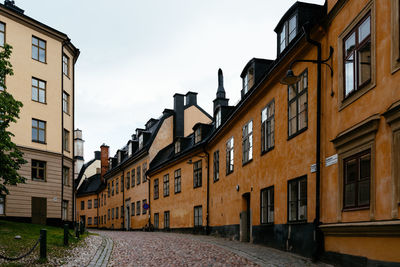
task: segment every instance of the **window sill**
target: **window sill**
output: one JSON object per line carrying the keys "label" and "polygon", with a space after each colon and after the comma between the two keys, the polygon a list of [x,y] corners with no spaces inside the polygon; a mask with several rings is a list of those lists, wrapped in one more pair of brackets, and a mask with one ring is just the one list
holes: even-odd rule
{"label": "window sill", "polygon": [[200,188],[203,186],[201,185],[197,186],[192,187],[195,188],[193,189]]}
{"label": "window sill", "polygon": [[274,224],[274,222],[262,223],[263,222],[259,223],[263,226],[273,226]]}
{"label": "window sill", "polygon": [[213,179],[213,183],[215,183],[219,181],[219,177],[218,179]]}
{"label": "window sill", "polygon": [[158,197],[156,198],[154,198],[154,200],[158,200],[160,198]]}
{"label": "window sill", "polygon": [[265,155],[266,154],[274,149],[274,146],[271,147],[261,152],[261,156]]}
{"label": "window sill", "polygon": [[302,224],[306,224],[307,222],[307,220],[301,220],[297,221],[288,221],[287,224],[293,225]]}
{"label": "window sill", "polygon": [[247,161],[242,163],[242,167],[252,162],[254,160],[252,159],[251,159]]}
{"label": "window sill", "polygon": [[370,208],[370,206],[365,206],[361,207],[348,208],[344,208],[343,207],[342,212],[357,211],[364,210],[369,210]]}
{"label": "window sill", "polygon": [[227,172],[226,175],[227,176],[233,173],[235,171],[229,171],[231,172]]}
{"label": "window sill", "polygon": [[44,62],[34,58],[32,58],[33,60],[47,65],[47,63],[45,60]]}
{"label": "window sill", "polygon": [[163,196],[164,198],[169,197],[169,195],[165,195]]}
{"label": "window sill", "polygon": [[72,115],[68,112],[63,111],[63,113],[69,116],[70,116]]}
{"label": "window sill", "polygon": [[33,181],[42,182],[47,182],[45,181],[47,180],[43,179],[32,178]]}
{"label": "window sill", "polygon": [[180,191],[176,192],[174,192],[174,194],[178,194],[182,192]]}
{"label": "window sill", "polygon": [[375,88],[376,84],[371,82],[370,82],[363,87],[355,91],[354,91],[347,96],[342,99],[340,103],[338,111],[340,112],[341,111],[348,106],[354,102],[372,89]]}
{"label": "window sill", "polygon": [[42,144],[48,145],[46,144],[48,143],[40,141],[36,140],[32,140],[32,142]]}
{"label": "window sill", "polygon": [[308,129],[308,126],[306,126],[306,127],[300,130],[299,130],[295,133],[288,137],[287,140],[288,141],[294,138],[304,132]]}
{"label": "window sill", "polygon": [[31,98],[32,101],[37,103],[47,105],[47,102],[43,102],[32,99]]}

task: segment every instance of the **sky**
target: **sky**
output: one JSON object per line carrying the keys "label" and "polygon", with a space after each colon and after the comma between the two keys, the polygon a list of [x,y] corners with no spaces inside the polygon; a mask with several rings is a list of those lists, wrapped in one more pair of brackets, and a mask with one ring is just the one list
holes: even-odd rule
{"label": "sky", "polygon": [[[82,130],[84,139],[85,161],[91,160],[94,156],[93,152],[104,143],[110,146],[110,156],[125,145],[137,128],[144,128],[144,124],[151,118],[158,118],[165,108],[173,108],[173,94],[178,93],[185,94],[189,91],[198,92],[197,103],[212,115],[212,102],[215,98],[218,83],[217,74],[219,68],[223,69],[225,90],[231,106],[239,102],[242,83],[240,75],[247,62],[253,58],[276,59],[276,34],[274,30],[280,19],[296,1],[290,0],[273,1],[269,0],[130,0],[113,1],[93,0],[16,0],[15,4],[25,10],[25,14],[68,35],[74,45],[80,49],[81,54],[75,66],[75,127]],[[310,3],[324,4],[324,0],[303,0]]]}

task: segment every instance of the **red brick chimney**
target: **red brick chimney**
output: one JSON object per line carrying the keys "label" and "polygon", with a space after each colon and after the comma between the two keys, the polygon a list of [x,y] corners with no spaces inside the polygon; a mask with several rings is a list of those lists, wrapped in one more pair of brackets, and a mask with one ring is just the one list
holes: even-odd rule
{"label": "red brick chimney", "polygon": [[100,146],[101,150],[101,181],[104,182],[104,174],[108,171],[109,165],[108,167],[109,161],[108,162],[109,156],[109,146],[108,146],[104,144]]}

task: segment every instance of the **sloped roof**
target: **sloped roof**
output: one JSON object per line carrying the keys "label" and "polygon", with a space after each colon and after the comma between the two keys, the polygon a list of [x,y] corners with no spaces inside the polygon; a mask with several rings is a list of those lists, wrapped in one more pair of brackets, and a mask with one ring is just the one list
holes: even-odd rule
{"label": "sloped roof", "polygon": [[105,188],[105,185],[101,183],[101,176],[100,174],[96,174],[84,180],[81,185],[77,192],[77,196],[81,196],[86,195],[98,193],[100,191],[104,188]]}

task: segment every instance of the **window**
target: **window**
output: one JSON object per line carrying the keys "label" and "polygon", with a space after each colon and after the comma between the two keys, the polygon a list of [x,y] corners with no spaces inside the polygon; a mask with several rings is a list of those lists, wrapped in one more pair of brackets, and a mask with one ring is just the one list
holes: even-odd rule
{"label": "window", "polygon": [[169,211],[165,211],[164,214],[164,228],[166,229],[170,228],[170,213]]}
{"label": "window", "polygon": [[119,192],[119,179],[116,179],[116,194],[120,193]]}
{"label": "window", "polygon": [[274,221],[274,188],[272,185],[271,187],[261,190],[261,222],[262,224],[269,223],[273,223]]}
{"label": "window", "polygon": [[344,40],[344,58],[345,66],[344,70],[345,86],[345,97],[364,86],[371,81],[371,19],[369,13],[349,34]]}
{"label": "window", "polygon": [[132,175],[131,180],[131,186],[134,187],[135,185],[135,169],[132,169],[131,174]]}
{"label": "window", "polygon": [[218,128],[221,124],[221,109],[219,109],[216,114],[215,123],[216,121],[216,128]]}
{"label": "window", "polygon": [[124,210],[122,205],[120,208],[120,213],[122,219],[124,216]]}
{"label": "window", "polygon": [[32,163],[31,170],[31,176],[33,180],[41,180],[45,181],[46,179],[46,162],[32,159],[31,165]]}
{"label": "window", "polygon": [[5,215],[5,196],[1,195],[0,196],[0,215]]}
{"label": "window", "polygon": [[307,104],[308,106],[307,99],[308,77],[308,71],[306,70],[300,75],[301,79],[297,84],[288,86],[288,134],[289,138],[294,136],[300,133],[307,128],[307,109],[308,111]]}
{"label": "window", "polygon": [[163,195],[164,197],[169,196],[169,174],[167,174],[163,176]]}
{"label": "window", "polygon": [[46,61],[46,41],[43,40],[36,37],[32,36],[32,59],[45,63]]}
{"label": "window", "polygon": [[175,154],[179,153],[180,152],[181,144],[179,140],[178,139],[175,143],[174,148]]}
{"label": "window", "polygon": [[136,206],[136,215],[140,215],[141,205],[140,206],[140,201],[137,201]]}
{"label": "window", "polygon": [[198,206],[194,207],[194,227],[201,227],[202,225],[202,206]]}
{"label": "window", "polygon": [[63,95],[63,112],[69,114],[69,108],[70,98],[69,94],[67,94],[64,90]]}
{"label": "window", "polygon": [[63,132],[63,146],[65,151],[69,152],[70,150],[69,142],[70,134],[68,130],[64,129]]}
{"label": "window", "polygon": [[68,218],[68,202],[67,200],[63,200],[62,203],[62,220],[67,220]]}
{"label": "window", "polygon": [[242,132],[242,144],[243,152],[242,163],[246,163],[251,160],[252,160],[252,150],[253,152],[252,143],[253,145],[252,138],[252,121],[250,121],[243,127]]}
{"label": "window", "polygon": [[46,139],[46,122],[44,121],[39,120],[35,119],[32,119],[32,141],[34,142],[45,143]]}
{"label": "window", "polygon": [[154,213],[154,228],[157,229],[159,228],[159,213]]}
{"label": "window", "polygon": [[84,207],[86,206],[84,204],[86,203],[83,201],[81,201],[81,210],[82,210],[86,209]]}
{"label": "window", "polygon": [[141,168],[139,165],[137,168],[137,184],[140,184],[141,182]]}
{"label": "window", "polygon": [[88,223],[88,225],[92,225],[92,217],[88,217],[87,225]]}
{"label": "window", "polygon": [[121,175],[121,192],[125,191],[124,190],[124,177],[125,176]]}
{"label": "window", "polygon": [[233,172],[234,168],[234,138],[232,137],[227,141],[226,146],[226,174]]}
{"label": "window", "polygon": [[110,197],[111,188],[110,185],[110,181],[108,184],[108,197]]}
{"label": "window", "polygon": [[131,205],[131,213],[133,217],[135,214],[135,202],[132,202]]}
{"label": "window", "polygon": [[42,103],[46,103],[46,83],[45,81],[34,78],[32,78],[32,100],[38,102]]}
{"label": "window", "polygon": [[274,126],[275,122],[274,117],[274,100],[273,100],[262,110],[261,115],[261,144],[262,148],[261,150],[262,152],[266,152],[270,150],[274,147]]}
{"label": "window", "polygon": [[254,84],[254,70],[251,66],[251,68],[249,68],[244,78],[243,79],[243,95],[247,93],[252,87]]}
{"label": "window", "polygon": [[370,189],[371,167],[371,154],[369,150],[365,151],[345,159],[343,163],[344,169],[344,209],[348,208],[369,207],[370,201]]}
{"label": "window", "polygon": [[87,204],[89,210],[90,209],[92,208],[92,200],[88,200],[88,206]]}
{"label": "window", "polygon": [[375,42],[376,38],[375,25],[375,1],[370,1],[345,29],[339,36],[338,53],[338,65],[339,69],[338,82],[338,97],[339,111],[356,100],[371,89],[375,87],[376,83],[376,49]]}
{"label": "window", "polygon": [[391,68],[392,74],[397,71],[400,67],[400,13],[400,4],[399,0],[391,0],[391,54]]}
{"label": "window", "polygon": [[300,178],[288,181],[288,214],[289,222],[303,221],[307,221],[307,180],[305,176]]}
{"label": "window", "polygon": [[200,160],[196,162],[194,162],[193,167],[193,174],[194,188],[201,187],[202,185],[202,161]]}
{"label": "window", "polygon": [[98,199],[96,199],[98,198],[94,199],[94,208],[97,208],[98,206]]}
{"label": "window", "polygon": [[108,209],[107,218],[109,221],[110,219],[110,209]]}
{"label": "window", "polygon": [[142,181],[144,184],[147,180],[146,176],[147,166],[147,162],[145,162],[142,167]]}
{"label": "window", "polygon": [[106,205],[106,199],[107,199],[106,195],[104,195],[104,205]]}
{"label": "window", "polygon": [[200,142],[202,138],[201,133],[201,129],[200,127],[196,129],[195,132],[195,137],[194,142],[196,143]]}
{"label": "window", "polygon": [[94,218],[94,225],[98,225],[98,218],[96,215]]}
{"label": "window", "polygon": [[63,55],[63,74],[67,76],[68,78],[69,76],[69,57],[64,54]]}
{"label": "window", "polygon": [[279,34],[279,52],[282,53],[282,52],[289,44],[295,37],[297,33],[297,15],[295,14],[287,21],[283,24],[281,32]]}
{"label": "window", "polygon": [[181,192],[181,169],[177,169],[179,170],[175,170],[174,175],[174,190],[175,194]]}
{"label": "window", "polygon": [[139,150],[143,148],[143,135],[142,133],[139,137]]}
{"label": "window", "polygon": [[214,182],[218,181],[219,179],[219,150],[218,150],[214,152],[213,157],[213,178]]}
{"label": "window", "polygon": [[0,46],[3,47],[4,47],[5,41],[5,24],[2,22],[0,22]]}
{"label": "window", "polygon": [[119,209],[117,206],[115,209],[115,214],[116,212],[115,217],[117,220],[119,217]]}
{"label": "window", "polygon": [[114,196],[114,181],[112,181],[112,196]]}
{"label": "window", "polygon": [[126,175],[127,175],[126,182],[126,188],[129,189],[130,187],[130,171],[128,171]]}
{"label": "window", "polygon": [[154,199],[158,199],[159,197],[159,179],[155,179],[154,182]]}
{"label": "window", "polygon": [[64,166],[63,169],[63,185],[65,186],[69,186],[69,170],[70,170],[69,168]]}
{"label": "window", "polygon": [[144,208],[145,204],[147,204],[147,200],[145,199],[143,200],[142,201],[143,209],[142,210],[142,214],[146,214],[147,213],[147,209]]}

